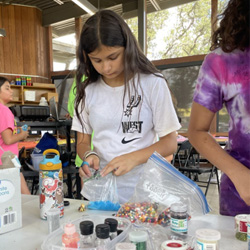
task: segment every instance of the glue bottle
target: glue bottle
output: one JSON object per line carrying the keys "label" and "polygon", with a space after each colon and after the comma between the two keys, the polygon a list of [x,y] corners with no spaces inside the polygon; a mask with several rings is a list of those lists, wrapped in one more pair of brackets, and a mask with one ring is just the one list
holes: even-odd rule
{"label": "glue bottle", "polygon": [[78,248],[79,248],[80,244],[80,238],[79,233],[76,232],[76,228],[74,224],[70,223],[69,223],[64,226],[64,234],[62,236],[62,243],[63,247]]}

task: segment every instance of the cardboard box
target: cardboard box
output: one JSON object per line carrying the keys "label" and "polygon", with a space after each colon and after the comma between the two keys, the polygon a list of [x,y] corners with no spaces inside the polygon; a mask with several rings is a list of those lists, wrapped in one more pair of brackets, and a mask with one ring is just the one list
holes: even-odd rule
{"label": "cardboard box", "polygon": [[55,97],[55,101],[58,102],[58,93],[54,93],[48,92],[49,93],[42,94],[41,97],[45,97],[48,102],[49,102],[49,100],[53,97]]}
{"label": "cardboard box", "polygon": [[21,199],[20,176],[20,168],[6,168],[4,169],[0,169],[0,234],[6,233],[8,232],[22,227],[22,220]]}

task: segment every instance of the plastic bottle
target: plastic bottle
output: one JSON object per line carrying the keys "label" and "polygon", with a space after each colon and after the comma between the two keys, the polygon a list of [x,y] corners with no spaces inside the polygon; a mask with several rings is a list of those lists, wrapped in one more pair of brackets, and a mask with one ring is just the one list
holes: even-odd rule
{"label": "plastic bottle", "polygon": [[79,248],[80,244],[80,237],[78,233],[76,232],[76,228],[74,224],[70,223],[64,226],[64,234],[62,236],[62,243],[63,247]]}
{"label": "plastic bottle", "polygon": [[147,248],[147,242],[148,234],[144,231],[133,231],[129,233],[129,238],[130,242],[135,244],[136,246],[136,250],[146,250]]}
{"label": "plastic bottle", "polygon": [[170,225],[171,231],[177,233],[182,233],[187,234],[188,228],[188,218],[187,209],[187,205],[182,203],[175,203],[171,205],[170,210],[170,218],[171,216]]}
{"label": "plastic bottle", "polygon": [[132,243],[124,242],[120,242],[122,243],[117,243],[116,246],[115,250],[136,250],[136,245]]}
{"label": "plastic bottle", "polygon": [[[60,209],[60,217],[64,216],[64,208],[63,185],[63,177],[62,164],[60,159],[60,155],[58,151],[54,149],[48,149],[43,152],[43,159],[39,165],[40,170],[39,173],[39,183],[40,205],[40,218],[46,220],[47,218],[47,211],[52,208],[56,208]],[[51,154],[55,154],[54,156]]]}
{"label": "plastic bottle", "polygon": [[110,233],[110,229],[109,225],[105,224],[98,224],[95,229],[96,233],[96,237],[95,246],[100,248],[97,249],[99,250],[103,249],[101,248],[102,246],[104,250],[105,249],[104,247],[109,241],[110,243],[110,239],[109,235]]}
{"label": "plastic bottle", "polygon": [[117,235],[117,231],[118,221],[116,219],[112,218],[106,218],[105,220],[105,224],[109,225],[110,229],[110,238],[111,240],[115,238]]}
{"label": "plastic bottle", "polygon": [[219,231],[211,229],[200,229],[196,230],[196,243],[195,250],[203,249],[204,250],[219,250],[219,241],[221,237],[221,235]]}
{"label": "plastic bottle", "polygon": [[83,248],[87,248],[94,247],[94,243],[93,232],[94,225],[92,221],[87,220],[85,221],[80,222],[80,233],[81,231],[80,240],[80,247]]}

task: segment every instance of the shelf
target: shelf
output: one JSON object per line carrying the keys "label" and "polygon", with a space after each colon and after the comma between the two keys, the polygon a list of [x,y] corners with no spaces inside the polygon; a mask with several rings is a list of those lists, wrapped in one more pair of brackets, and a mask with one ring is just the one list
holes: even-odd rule
{"label": "shelf", "polygon": [[[55,85],[53,84],[49,84],[43,83],[45,84],[40,84],[37,86],[17,85],[11,85],[11,87],[13,91],[13,98],[16,99],[9,103],[9,105],[17,104],[26,105],[38,105],[40,102],[41,97],[45,97],[46,98],[48,102],[51,97],[55,96],[56,100],[58,100],[58,96]],[[35,100],[33,101],[29,101],[26,99]],[[30,93],[26,92],[30,90]]]}

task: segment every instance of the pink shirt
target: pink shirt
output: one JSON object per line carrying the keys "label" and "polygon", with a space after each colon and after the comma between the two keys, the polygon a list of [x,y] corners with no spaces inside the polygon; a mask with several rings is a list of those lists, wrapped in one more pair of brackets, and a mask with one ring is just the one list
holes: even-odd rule
{"label": "pink shirt", "polygon": [[[5,151],[10,151],[18,156],[18,144],[16,143],[10,145],[6,145],[3,140],[2,137],[1,133],[5,130],[7,129],[11,129],[13,132],[13,134],[17,134],[17,129],[13,114],[8,107],[0,103],[0,145],[4,150]],[[0,165],[2,164],[1,157],[3,153],[3,152],[0,148]]]}

